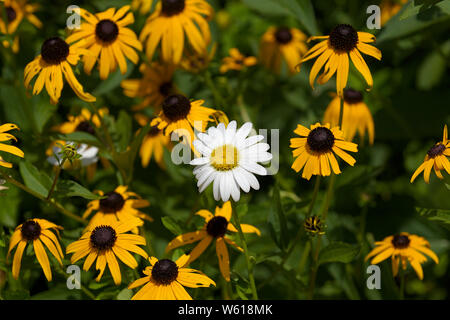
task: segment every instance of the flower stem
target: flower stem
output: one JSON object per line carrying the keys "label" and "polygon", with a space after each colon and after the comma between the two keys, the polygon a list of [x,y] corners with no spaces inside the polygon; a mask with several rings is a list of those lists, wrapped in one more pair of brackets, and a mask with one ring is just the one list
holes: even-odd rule
{"label": "flower stem", "polygon": [[404,300],[405,283],[406,281],[405,277],[405,273],[402,269],[400,279],[400,300]]}
{"label": "flower stem", "polygon": [[257,290],[256,288],[255,281],[253,273],[253,267],[251,261],[250,263],[250,258],[246,241],[240,223],[239,217],[237,212],[236,207],[232,201],[233,210],[232,211],[232,215],[234,222],[235,226],[238,231],[239,236],[241,241],[245,256],[249,280],[252,293],[252,296],[253,300],[258,300]]}
{"label": "flower stem", "polygon": [[[96,298],[94,294],[84,286],[80,283],[80,287],[81,289],[90,299],[95,300],[96,300]],[[69,277],[69,275],[65,272],[64,271],[60,265],[58,265],[58,266],[56,269],[58,272],[60,274],[66,278],[67,280]]]}
{"label": "flower stem", "polygon": [[47,201],[50,200],[50,199],[55,188],[60,174],[62,168],[66,160],[65,157],[60,164],[56,167],[55,177],[54,177],[52,185],[50,189],[46,198]]}
{"label": "flower stem", "polygon": [[203,76],[205,83],[211,91],[213,95],[216,104],[223,109],[226,107],[225,99],[224,99],[215,85],[212,79],[210,72],[207,70],[203,71]]}
{"label": "flower stem", "polygon": [[5,173],[0,171],[1,176],[8,182],[39,199],[47,203],[52,206],[64,215],[72,219],[84,224],[87,224],[87,221],[67,210],[60,204],[56,202],[53,198],[48,199],[40,194],[32,190],[13,178]]}

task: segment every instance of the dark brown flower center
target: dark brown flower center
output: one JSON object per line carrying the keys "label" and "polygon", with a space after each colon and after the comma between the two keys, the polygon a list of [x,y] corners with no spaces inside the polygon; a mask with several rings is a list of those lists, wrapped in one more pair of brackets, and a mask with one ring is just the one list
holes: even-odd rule
{"label": "dark brown flower center", "polygon": [[351,88],[347,88],[349,89],[344,89],[344,101],[349,104],[355,104],[363,101],[363,96],[361,92],[353,89]]}
{"label": "dark brown flower center", "polygon": [[11,7],[5,7],[7,18],[8,22],[10,23],[14,21],[17,17],[17,14],[15,10]]}
{"label": "dark brown flower center", "polygon": [[340,51],[349,52],[357,46],[358,40],[358,35],[355,29],[351,26],[347,24],[340,24],[334,28],[331,32],[329,36],[329,40],[332,47],[336,50]]}
{"label": "dark brown flower center", "polygon": [[280,27],[276,30],[275,35],[275,37],[278,43],[282,44],[286,44],[290,42],[292,39],[292,35],[290,29],[286,27]]}
{"label": "dark brown flower center", "polygon": [[174,121],[180,120],[186,118],[189,113],[191,108],[191,104],[189,100],[184,96],[179,94],[174,94],[176,95],[171,95],[166,98],[163,103],[162,108],[164,114],[169,120]]}
{"label": "dark brown flower center", "polygon": [[121,210],[125,202],[125,201],[122,196],[118,193],[114,191],[105,194],[106,198],[100,200],[100,210],[104,213],[116,213],[116,212]]}
{"label": "dark brown flower center", "polygon": [[119,31],[118,27],[116,23],[108,19],[104,19],[97,23],[95,32],[97,37],[101,40],[106,43],[108,43],[112,42],[117,39]]}
{"label": "dark brown flower center", "polygon": [[58,64],[66,60],[69,54],[69,45],[65,41],[58,37],[54,37],[46,40],[43,44],[41,48],[41,56],[46,63],[51,64]]}
{"label": "dark brown flower center", "polygon": [[325,152],[331,150],[334,144],[335,139],[333,134],[329,128],[323,127],[318,127],[312,130],[311,130],[307,138],[307,143],[309,147],[312,151],[319,152]]}
{"label": "dark brown flower center", "polygon": [[170,95],[172,91],[173,87],[172,83],[170,82],[166,82],[162,84],[161,84],[159,88],[159,91],[162,96],[166,97]]}
{"label": "dark brown flower center", "polygon": [[168,285],[177,279],[178,273],[178,267],[175,262],[168,259],[162,259],[155,263],[152,269],[151,275],[153,280],[158,284],[163,285]]}
{"label": "dark brown flower center", "polygon": [[427,155],[432,158],[434,158],[440,155],[444,152],[446,148],[444,144],[440,143],[438,143],[436,144],[428,150]]}
{"label": "dark brown flower center", "polygon": [[79,131],[88,133],[92,135],[95,135],[95,130],[91,125],[89,121],[83,121],[79,123],[75,130],[76,131],[81,132]]}
{"label": "dark brown flower center", "polygon": [[185,0],[162,0],[162,13],[167,16],[172,16],[180,13],[184,10],[185,6]]}
{"label": "dark brown flower center", "polygon": [[117,238],[117,235],[115,230],[110,226],[104,225],[100,225],[102,226],[97,226],[92,232],[90,237],[90,241],[93,247],[98,250],[101,251],[112,249],[114,245]]}
{"label": "dark brown flower center", "polygon": [[408,236],[402,235],[396,234],[398,235],[394,235],[392,242],[393,246],[398,249],[403,249],[408,247],[410,243],[410,240]]}
{"label": "dark brown flower center", "polygon": [[214,216],[207,224],[206,229],[208,234],[215,238],[222,237],[224,236],[227,230],[228,222],[225,217],[219,216]]}
{"label": "dark brown flower center", "polygon": [[21,231],[22,237],[28,241],[32,241],[35,240],[40,237],[41,231],[41,227],[38,222],[37,222],[33,220],[27,220],[26,222],[22,224]]}

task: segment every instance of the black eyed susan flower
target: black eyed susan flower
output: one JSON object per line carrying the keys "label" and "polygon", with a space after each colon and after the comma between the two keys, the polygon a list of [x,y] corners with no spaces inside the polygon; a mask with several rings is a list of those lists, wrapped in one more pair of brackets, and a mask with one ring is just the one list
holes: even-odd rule
{"label": "black eyed susan flower", "polygon": [[224,73],[230,70],[235,70],[239,71],[246,67],[248,67],[253,66],[257,64],[257,60],[255,57],[251,56],[247,57],[240,53],[240,51],[236,48],[231,48],[229,51],[229,57],[225,57],[222,61],[222,64],[220,68],[220,73]]}
{"label": "black eyed susan flower", "polygon": [[[4,7],[6,12],[0,12],[0,33],[5,34],[14,35],[24,18],[26,19],[37,28],[42,28],[42,23],[33,13],[38,9],[38,5],[32,4],[28,4],[26,0],[4,0]],[[15,54],[19,51],[19,37],[15,35],[12,46],[12,50]],[[11,44],[6,40],[3,41],[3,46],[7,48]],[[7,17],[5,22],[4,17]]]}
{"label": "black eyed susan flower", "polygon": [[297,173],[303,168],[302,177],[308,180],[314,175],[329,176],[332,170],[336,175],[341,173],[339,166],[334,154],[337,155],[350,165],[353,166],[356,161],[354,158],[344,151],[357,152],[357,144],[351,142],[345,141],[343,132],[337,127],[330,128],[329,124],[322,125],[318,122],[308,129],[299,124],[294,132],[302,137],[300,138],[292,138],[290,146],[293,150],[293,156],[297,158],[291,166]]}
{"label": "black eyed susan flower", "polygon": [[337,94],[341,97],[343,96],[343,90],[346,86],[348,77],[349,67],[349,56],[357,70],[361,73],[370,89],[373,85],[373,79],[370,71],[360,52],[371,56],[381,61],[381,51],[367,43],[375,42],[375,36],[369,33],[363,32],[357,32],[352,26],[345,24],[340,24],[334,28],[328,36],[318,36],[310,37],[308,41],[319,39],[324,40],[311,48],[303,57],[300,62],[299,66],[306,61],[317,58],[311,70],[309,78],[311,87],[314,88],[315,79],[321,68],[325,66],[323,74],[319,75],[318,84],[325,84],[335,73],[337,74],[336,83]]}
{"label": "black eyed susan flower", "polygon": [[80,29],[76,29],[67,39],[68,44],[84,39],[80,47],[87,49],[93,54],[83,57],[84,71],[89,75],[98,59],[99,62],[100,79],[106,79],[110,73],[114,72],[118,65],[121,73],[125,74],[127,70],[127,66],[126,57],[137,65],[139,57],[135,50],[142,50],[142,45],[138,40],[136,34],[131,29],[126,27],[134,22],[134,18],[133,13],[129,12],[131,6],[125,6],[120,9],[110,8],[103,12],[93,15],[81,8],[80,14],[85,20]]}
{"label": "black eyed susan flower", "polygon": [[188,263],[189,259],[189,255],[183,255],[175,261],[164,259],[159,260],[154,257],[149,257],[150,266],[145,268],[143,272],[146,276],[135,281],[127,287],[132,289],[145,285],[132,298],[132,300],[193,300],[184,287],[193,288],[215,286],[215,282],[201,272],[190,268],[185,267]]}
{"label": "black eyed susan flower", "polygon": [[427,261],[426,255],[430,257],[435,263],[439,263],[439,260],[437,256],[430,248],[430,244],[425,238],[404,232],[402,233],[387,237],[381,241],[375,242],[376,247],[365,257],[366,262],[372,256],[371,264],[377,264],[390,257],[392,258],[392,270],[395,277],[398,273],[400,263],[404,271],[407,266],[407,262],[409,262],[417,274],[417,275],[421,281],[423,278],[422,264]]}
{"label": "black eyed susan flower", "polygon": [[424,172],[424,179],[426,183],[429,183],[431,171],[433,168],[435,173],[438,178],[443,179],[442,175],[441,170],[445,170],[450,175],[450,163],[447,157],[450,156],[450,142],[448,139],[448,132],[447,125],[444,125],[443,140],[437,143],[429,149],[423,163],[416,170],[411,178],[411,184],[422,171]]}
{"label": "black eyed susan flower", "polygon": [[[156,126],[152,126],[147,134],[144,138],[140,147],[139,154],[141,158],[141,162],[143,167],[147,167],[152,157],[161,168],[164,168],[165,166],[163,159],[164,152],[164,148],[169,149],[170,147],[170,138],[162,133],[164,132]],[[136,118],[141,125],[143,126],[150,122],[149,118],[144,115],[140,114],[136,114]]]}
{"label": "black eyed susan flower", "polygon": [[154,62],[149,65],[143,63],[140,67],[140,71],[143,76],[141,79],[126,79],[121,82],[121,86],[124,90],[124,94],[129,97],[134,98],[138,97],[144,99],[139,104],[132,107],[132,110],[138,111],[148,107],[153,107],[159,111],[164,100],[168,96],[177,92],[177,90],[173,82],[173,76],[175,69],[174,65],[165,64],[161,64]]}
{"label": "black eyed susan flower", "polygon": [[213,121],[212,115],[217,111],[203,106],[204,100],[199,100],[189,101],[189,99],[183,95],[179,94],[174,94],[167,97],[163,102],[161,111],[157,117],[151,121],[151,125],[156,127],[161,130],[164,130],[164,134],[168,136],[173,132],[179,136],[183,136],[187,138],[191,146],[195,137],[193,128],[194,129],[203,133],[206,129],[208,122]]}
{"label": "black eyed susan flower", "polygon": [[69,46],[67,42],[58,37],[54,37],[46,40],[43,44],[41,50],[41,54],[26,66],[24,75],[25,79],[25,87],[30,88],[30,81],[36,76],[38,76],[34,84],[33,93],[35,95],[39,94],[45,86],[50,98],[51,104],[56,104],[60,98],[64,83],[63,80],[63,75],[79,98],[88,102],[93,102],[97,99],[90,94],[83,91],[83,88],[74,75],[71,65],[75,66],[78,62],[81,55],[90,55],[89,51],[79,47],[84,42],[81,41],[76,44]]}
{"label": "black eyed susan flower", "polygon": [[306,218],[304,222],[304,227],[306,231],[312,234],[317,234],[321,235],[325,234],[323,221],[317,216],[311,216],[307,218]]}
{"label": "black eyed susan flower", "polygon": [[8,257],[12,250],[17,246],[13,259],[12,274],[15,279],[18,279],[20,271],[22,257],[25,249],[28,243],[32,243],[35,255],[48,281],[52,281],[52,274],[48,257],[44,245],[62,266],[63,253],[57,237],[51,230],[53,229],[59,236],[59,230],[63,229],[62,227],[58,226],[51,222],[43,219],[29,219],[17,227],[16,228],[10,240],[8,253]]}
{"label": "black eyed susan flower", "polygon": [[98,200],[94,200],[88,203],[87,208],[83,215],[83,218],[87,218],[93,211],[97,211],[95,215],[90,220],[86,230],[91,229],[93,226],[104,223],[113,223],[120,221],[128,225],[135,225],[132,229],[133,233],[137,233],[138,227],[144,224],[143,220],[154,221],[151,217],[137,209],[147,207],[151,204],[146,200],[142,199],[140,196],[133,192],[127,191],[128,187],[126,186],[118,186],[114,191],[106,193],[102,191],[98,191],[99,196],[105,196],[105,198]]}
{"label": "black eyed susan flower", "polygon": [[[222,208],[217,206],[215,210],[215,216],[207,210],[201,210],[195,213],[205,219],[205,225],[201,230],[180,235],[171,241],[166,248],[166,252],[185,245],[200,241],[190,253],[189,263],[197,259],[206,249],[214,239],[216,242],[216,251],[219,261],[219,265],[221,273],[226,281],[230,281],[230,274],[229,255],[226,243],[233,246],[242,252],[243,250],[236,243],[226,236],[227,231],[238,232],[237,230],[230,222],[232,214],[232,209],[231,202],[228,201],[224,203]],[[260,232],[256,227],[246,224],[241,224],[241,228],[244,233],[255,233],[260,236]]]}
{"label": "black eyed susan flower", "polygon": [[[344,139],[352,142],[357,132],[361,140],[364,140],[365,132],[367,131],[370,144],[373,144],[374,140],[374,122],[370,110],[363,100],[363,96],[362,92],[349,88],[344,90],[344,101],[342,125],[342,130],[344,134]],[[323,122],[328,123],[332,126],[336,126],[339,124],[340,110],[340,99],[337,95],[329,104],[325,112]]]}
{"label": "black eyed susan flower", "polygon": [[[75,132],[85,132],[94,135],[97,128],[101,127],[101,121],[97,114],[93,114],[87,109],[84,107],[78,115],[69,115],[67,118],[68,121],[64,122],[61,124],[53,127],[52,130],[56,131],[63,134],[69,134]],[[109,112],[107,108],[103,108],[98,111],[101,117]]]}
{"label": "black eyed susan flower", "polygon": [[296,67],[304,54],[306,53],[307,49],[305,41],[307,37],[306,35],[296,28],[280,27],[276,28],[271,26],[262,37],[260,48],[260,60],[263,65],[274,72],[279,73],[281,69],[282,58],[286,62],[290,73],[292,74],[296,72]]}
{"label": "black eyed susan flower", "polygon": [[[6,132],[8,131],[16,129],[20,130],[18,126],[14,124],[10,123],[7,123],[0,126],[0,142],[4,142],[12,140],[17,141],[17,139],[11,134]],[[0,143],[0,151],[9,153],[18,156],[22,158],[24,157],[24,152],[15,146],[10,145],[2,143]],[[2,166],[8,168],[12,168],[12,164],[6,161],[0,156],[0,166]]]}
{"label": "black eyed susan flower", "polygon": [[139,10],[140,14],[145,14],[149,12],[152,6],[153,2],[153,0],[133,0],[131,4],[131,8],[135,11]]}
{"label": "black eyed susan flower", "polygon": [[67,254],[73,253],[71,260],[72,264],[85,257],[85,261],[83,265],[83,270],[88,271],[96,260],[96,270],[100,271],[96,279],[97,282],[101,280],[107,264],[109,268],[115,284],[118,285],[121,283],[121,273],[117,257],[129,267],[135,269],[138,265],[137,261],[129,252],[135,253],[147,259],[149,255],[138,245],[145,245],[146,241],[144,237],[138,235],[126,233],[137,226],[130,223],[124,223],[117,221],[109,223],[102,221],[97,225],[93,225],[83,234],[79,240],[72,243],[66,249]]}
{"label": "black eyed susan flower", "polygon": [[210,40],[210,31],[207,19],[211,17],[213,13],[212,7],[204,0],[161,0],[156,6],[155,12],[148,18],[139,38],[146,46],[146,55],[151,60],[159,43],[161,43],[162,60],[167,63],[171,63],[177,65],[180,63],[185,45],[185,38],[191,47],[199,54],[204,53]]}

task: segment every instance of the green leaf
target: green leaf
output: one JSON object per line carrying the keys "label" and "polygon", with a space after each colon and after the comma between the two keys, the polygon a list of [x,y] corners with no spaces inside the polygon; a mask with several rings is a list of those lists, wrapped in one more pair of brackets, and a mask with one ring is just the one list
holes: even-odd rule
{"label": "green leaf", "polygon": [[317,27],[314,11],[310,0],[243,0],[244,4],[250,8],[266,16],[279,16],[283,17],[290,16],[296,18],[306,31],[311,35],[318,35],[319,31]]}
{"label": "green leaf", "polygon": [[[94,89],[93,94],[95,96],[101,96],[113,90],[119,86],[122,81],[123,80],[127,78],[132,72],[134,68],[134,64],[132,62],[128,61],[127,62],[127,71],[125,74],[121,74],[120,70],[117,70],[114,74],[110,74],[108,78],[102,81],[100,81],[100,84]],[[109,2],[108,6],[112,5]]]}
{"label": "green leaf", "polygon": [[132,120],[128,113],[122,110],[121,110],[115,124],[115,134],[118,136],[114,138],[117,142],[119,152],[124,151],[126,150],[129,144],[131,136],[132,130]]}
{"label": "green leaf", "polygon": [[56,136],[58,140],[71,141],[71,142],[82,143],[86,144],[90,146],[102,147],[102,146],[101,142],[97,139],[97,137],[93,135],[86,132],[79,131],[68,134],[57,134]]}
{"label": "green leaf", "polygon": [[404,19],[400,19],[410,7],[408,6],[404,6],[399,13],[391,19],[390,19],[377,39],[377,43],[379,44],[383,42],[393,40],[410,35],[418,33],[424,29],[436,24],[445,22],[450,20],[450,1],[442,1],[428,7],[424,10],[420,10],[417,14],[408,17]]}
{"label": "green leaf", "polygon": [[133,291],[129,289],[126,288],[119,292],[119,294],[117,296],[117,300],[131,300],[131,298],[133,295]]}
{"label": "green leaf", "polygon": [[278,185],[276,185],[273,190],[272,204],[269,210],[268,219],[270,233],[275,242],[279,248],[283,250],[287,248],[289,241],[289,239],[287,227],[287,223],[282,205],[280,195],[280,191]]}
{"label": "green leaf", "polygon": [[177,236],[183,233],[181,228],[178,223],[173,218],[169,216],[164,216],[166,217],[162,217],[161,220],[164,226],[175,235]]}
{"label": "green leaf", "polygon": [[66,197],[73,197],[77,196],[90,200],[97,200],[102,198],[102,197],[93,193],[87,189],[76,182],[71,180],[59,180],[57,186],[56,191],[60,194],[65,196]]}
{"label": "green leaf", "polygon": [[23,179],[26,186],[42,196],[46,197],[52,184],[52,180],[48,175],[43,172],[38,170],[34,165],[27,161],[19,163],[19,169]]}
{"label": "green leaf", "polygon": [[324,263],[337,262],[348,263],[352,261],[356,257],[360,251],[360,246],[356,245],[353,245],[341,242],[331,242],[327,247],[323,248],[320,252],[319,259],[318,261],[319,265]]}
{"label": "green leaf", "polygon": [[446,69],[446,60],[443,56],[448,54],[450,51],[450,41],[447,41],[438,49],[432,52],[423,60],[418,69],[416,80],[417,87],[422,90],[429,90],[438,85],[445,73]]}
{"label": "green leaf", "polygon": [[446,228],[450,228],[450,210],[433,209],[416,207],[417,212],[422,216],[432,221],[435,221],[441,224]]}

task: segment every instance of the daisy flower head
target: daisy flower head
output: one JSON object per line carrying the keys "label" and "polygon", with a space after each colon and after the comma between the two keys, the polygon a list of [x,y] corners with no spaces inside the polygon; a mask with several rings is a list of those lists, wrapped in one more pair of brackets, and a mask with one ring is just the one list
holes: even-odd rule
{"label": "daisy flower head", "polygon": [[139,69],[143,77],[139,79],[127,79],[122,81],[121,84],[125,95],[131,98],[142,98],[142,102],[132,107],[132,111],[139,111],[149,107],[153,107],[159,111],[163,102],[169,95],[177,93],[177,90],[174,84],[173,79],[175,68],[173,65],[167,64],[161,64],[153,61],[150,65],[146,64],[142,64]]}
{"label": "daisy flower head", "polygon": [[[14,124],[10,123],[7,123],[0,126],[0,141],[3,142],[9,141],[14,140],[12,141],[17,141],[17,139],[11,134],[6,132],[15,129],[20,130],[18,126]],[[1,143],[0,144],[0,151],[9,153],[22,158],[24,157],[24,154],[22,150],[21,150],[17,147],[12,145]],[[0,166],[8,168],[12,168],[12,164],[6,161],[0,156]]]}
{"label": "daisy flower head", "polygon": [[80,47],[87,49],[93,54],[83,57],[84,71],[89,75],[98,60],[98,63],[101,80],[108,78],[109,74],[115,71],[118,65],[121,73],[125,74],[127,70],[127,58],[135,64],[139,62],[139,57],[135,50],[142,51],[142,45],[138,40],[136,34],[127,26],[134,23],[134,17],[132,12],[129,12],[131,6],[127,5],[117,10],[114,8],[110,8],[103,12],[98,13],[94,15],[83,9],[80,9],[80,14],[86,22],[81,24],[81,28],[74,31],[67,39],[67,43],[73,43],[78,41],[84,39]]}
{"label": "daisy flower head", "polygon": [[352,26],[345,24],[340,24],[333,29],[328,36],[316,36],[308,38],[308,42],[312,40],[324,40],[311,48],[302,58],[298,66],[307,61],[312,59],[317,58],[310,72],[309,79],[311,87],[314,89],[314,82],[320,70],[324,67],[324,72],[318,77],[318,84],[325,84],[336,72],[336,88],[338,96],[343,97],[343,90],[346,86],[348,78],[349,66],[349,56],[355,67],[364,78],[370,90],[373,85],[373,79],[370,71],[360,52],[371,56],[381,61],[381,51],[367,43],[375,42],[375,36],[366,32],[357,32]]}
{"label": "daisy flower head", "polygon": [[344,151],[357,152],[357,144],[351,142],[345,141],[343,132],[337,127],[330,128],[329,124],[322,125],[319,123],[311,125],[309,129],[299,124],[294,131],[301,138],[292,138],[290,141],[290,147],[294,149],[293,154],[295,160],[292,165],[292,169],[298,172],[303,169],[302,177],[308,180],[314,175],[329,176],[332,170],[336,175],[341,173],[335,154],[352,166],[356,161],[354,158]]}
{"label": "daisy flower head", "polygon": [[186,267],[189,260],[189,255],[183,255],[175,261],[168,259],[161,259],[159,260],[155,257],[149,257],[150,266],[146,267],[143,272],[146,276],[139,279],[130,284],[127,288],[132,289],[143,286],[132,298],[132,300],[192,300],[192,298],[188,293],[184,287],[194,288],[216,286],[215,282],[200,271]]}
{"label": "daisy flower head", "polygon": [[32,243],[36,257],[43,270],[45,276],[48,281],[52,281],[52,274],[49,259],[45,249],[44,245],[57,260],[60,265],[62,265],[63,253],[58,238],[52,230],[55,230],[59,237],[59,230],[63,229],[62,227],[58,226],[51,222],[44,219],[29,219],[17,227],[11,237],[8,252],[8,257],[13,249],[17,246],[13,259],[12,274],[15,279],[18,279],[21,266],[22,257],[27,244]]}
{"label": "daisy flower head", "polygon": [[162,109],[157,117],[151,121],[151,126],[157,126],[158,129],[163,130],[165,135],[168,136],[173,132],[180,136],[186,137],[192,148],[192,143],[195,137],[194,133],[194,129],[201,132],[205,132],[208,122],[215,120],[212,116],[217,111],[203,106],[204,100],[195,100],[191,101],[185,96],[181,94],[173,94],[164,99],[161,110]]}
{"label": "daisy flower head", "polygon": [[[26,19],[37,28],[42,28],[42,23],[33,13],[38,9],[38,5],[32,4],[27,3],[27,0],[4,0],[4,8],[5,12],[0,11],[0,32],[3,34],[8,34],[12,35],[16,33],[17,30],[24,18]],[[12,46],[12,51],[16,54],[19,50],[19,37],[16,35],[14,38]],[[6,49],[11,45],[7,40],[3,40],[3,45]],[[6,22],[4,18],[4,17],[6,17]]]}
{"label": "daisy flower head", "polygon": [[225,73],[230,70],[234,70],[239,71],[246,67],[248,67],[253,66],[257,64],[257,60],[255,57],[251,56],[246,57],[236,48],[231,48],[229,51],[229,57],[227,57],[223,58],[221,68],[220,66],[220,71],[221,73]]}
{"label": "daisy flower head", "polygon": [[436,175],[440,180],[444,178],[440,170],[444,170],[450,175],[450,163],[447,157],[450,156],[450,140],[448,140],[448,132],[447,125],[445,125],[444,128],[442,141],[438,142],[429,149],[425,157],[424,161],[416,170],[411,178],[410,182],[412,183],[423,170],[424,174],[424,179],[426,183],[429,183],[431,171],[433,168]]}
{"label": "daisy flower head", "polygon": [[36,95],[40,93],[45,86],[46,90],[50,97],[50,102],[55,105],[59,100],[64,85],[63,76],[69,84],[72,89],[80,99],[89,102],[93,102],[97,99],[90,94],[84,92],[82,86],[75,77],[72,66],[76,66],[81,56],[90,55],[89,51],[79,46],[85,41],[81,41],[76,44],[70,46],[66,41],[58,37],[54,37],[46,40],[41,47],[41,54],[39,55],[25,67],[24,76],[24,81],[25,87],[30,88],[30,83],[33,78],[37,76],[33,89],[33,94]]}
{"label": "daisy flower head", "polygon": [[261,135],[257,135],[248,137],[252,129],[252,123],[248,122],[244,124],[241,128],[237,129],[236,121],[232,120],[226,127],[224,123],[219,123],[218,127],[210,127],[206,133],[199,133],[196,140],[192,143],[201,156],[192,160],[190,164],[196,166],[193,172],[198,181],[197,184],[200,194],[213,182],[213,192],[215,201],[229,201],[230,195],[235,202],[239,201],[240,197],[240,189],[247,193],[252,189],[258,190],[260,186],[254,174],[261,175],[267,175],[267,170],[257,162],[266,162],[272,159],[272,154],[268,152],[270,147],[269,144],[261,142],[265,137]]}
{"label": "daisy flower head", "polygon": [[439,260],[437,256],[430,248],[430,244],[425,238],[404,232],[386,237],[381,241],[375,242],[376,247],[365,257],[365,261],[372,257],[371,264],[377,264],[385,260],[390,257],[392,258],[392,269],[394,278],[398,273],[400,263],[404,271],[405,270],[408,262],[409,262],[415,271],[419,279],[423,280],[423,273],[422,264],[427,261],[425,254],[438,264]]}
{"label": "daisy flower head", "polygon": [[73,253],[71,260],[72,264],[86,257],[83,267],[83,271],[88,271],[96,260],[96,270],[100,271],[96,279],[98,283],[102,277],[107,264],[109,268],[115,284],[120,285],[122,278],[120,268],[117,257],[126,265],[134,270],[138,265],[136,259],[132,256],[130,252],[135,253],[147,259],[149,255],[139,246],[147,244],[145,238],[135,234],[129,234],[128,232],[137,226],[130,223],[124,223],[117,221],[109,223],[104,221],[96,225],[93,225],[82,235],[80,239],[70,244],[66,250],[67,254]]}
{"label": "daisy flower head", "polygon": [[270,27],[262,37],[260,47],[260,60],[263,65],[277,74],[281,71],[281,63],[283,58],[287,65],[290,74],[294,74],[296,71],[296,67],[301,58],[307,51],[307,47],[305,42],[307,38],[305,34],[296,28],[282,27]]}
{"label": "daisy flower head", "polygon": [[[199,241],[199,242],[190,253],[189,264],[197,259],[207,248],[214,239],[216,243],[216,251],[219,261],[219,266],[221,273],[226,281],[230,281],[230,267],[228,250],[226,245],[227,243],[242,252],[244,250],[225,234],[229,231],[235,233],[239,231],[230,223],[232,212],[231,201],[226,201],[221,208],[217,205],[214,216],[209,210],[201,210],[195,213],[205,219],[205,226],[200,230],[183,234],[178,236],[169,243],[166,249],[167,252],[176,248]],[[254,233],[260,236],[260,230],[253,226],[246,224],[240,224],[241,228],[244,233]]]}
{"label": "daisy flower head", "polygon": [[[343,98],[344,100],[343,109],[342,130],[344,134],[344,139],[348,141],[352,141],[358,132],[361,141],[363,140],[367,131],[370,145],[374,143],[375,127],[373,118],[369,108],[363,99],[363,93],[351,88],[345,88]],[[340,98],[337,96],[332,99],[325,112],[323,120],[324,123],[330,123],[331,126],[336,126],[339,124],[340,110]]]}
{"label": "daisy flower head", "polygon": [[185,40],[196,53],[200,54],[206,51],[207,46],[211,38],[209,25],[207,20],[213,15],[213,8],[204,0],[160,0],[157,5],[154,12],[148,18],[139,38],[145,44],[147,57],[151,60],[159,43],[161,43],[161,57],[164,62],[176,65],[180,63],[185,45]]}
{"label": "daisy flower head", "polygon": [[90,220],[86,230],[87,230],[94,226],[103,223],[113,223],[120,221],[125,224],[134,226],[132,229],[133,233],[137,233],[138,227],[144,225],[144,220],[153,221],[151,217],[140,211],[137,209],[147,207],[151,204],[148,201],[143,199],[135,193],[127,190],[128,186],[119,186],[113,191],[105,193],[102,191],[98,191],[98,195],[105,197],[99,200],[94,200],[88,203],[87,208],[83,215],[84,220],[94,211],[96,211],[95,215]]}

